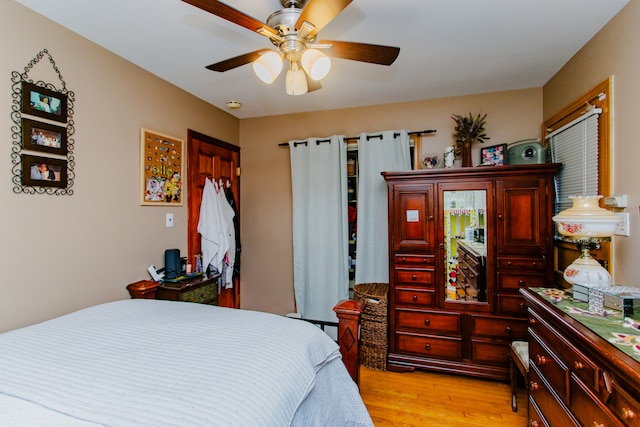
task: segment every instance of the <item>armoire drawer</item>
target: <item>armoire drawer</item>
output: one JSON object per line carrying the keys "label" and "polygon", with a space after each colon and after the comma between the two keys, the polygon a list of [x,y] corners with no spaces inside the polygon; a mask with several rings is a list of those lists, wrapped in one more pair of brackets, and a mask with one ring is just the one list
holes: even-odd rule
{"label": "armoire drawer", "polygon": [[432,269],[405,269],[395,268],[395,286],[401,285],[420,286],[430,287],[433,288],[435,285],[435,271]]}
{"label": "armoire drawer", "polygon": [[435,266],[435,257],[426,255],[404,254],[395,254],[395,264],[400,265],[421,266],[419,265],[428,266]]}
{"label": "armoire drawer", "polygon": [[497,262],[499,270],[505,269],[538,271],[542,272],[546,270],[547,264],[546,259],[536,258],[529,258],[507,257],[498,257]]}
{"label": "armoire drawer", "polygon": [[471,314],[471,337],[484,337],[511,341],[519,339],[526,339],[527,333],[527,320],[514,318],[486,316]]}
{"label": "armoire drawer", "polygon": [[397,332],[395,334],[397,349],[401,352],[415,354],[431,358],[454,360],[462,360],[462,343],[460,338],[434,336],[430,335],[409,334]]}
{"label": "armoire drawer", "polygon": [[519,295],[503,294],[499,294],[497,300],[497,309],[499,314],[515,315],[519,316],[526,317],[527,313],[527,307],[525,301],[523,297]]}
{"label": "armoire drawer", "polygon": [[503,366],[507,366],[509,362],[509,350],[510,344],[507,342],[489,341],[473,339],[471,341],[472,360],[476,363]]}
{"label": "armoire drawer", "polygon": [[510,272],[498,271],[497,275],[498,281],[498,291],[510,291],[517,292],[520,288],[531,287],[543,287],[547,286],[546,281],[544,276],[540,275],[527,274],[526,272],[516,273],[518,272]]}
{"label": "armoire drawer", "polygon": [[461,317],[459,313],[445,312],[417,311],[413,311],[398,309],[395,311],[396,317],[396,329],[410,329],[419,330],[423,332],[435,334],[461,335]]}
{"label": "armoire drawer", "polygon": [[396,306],[411,306],[430,307],[435,305],[435,289],[415,288],[417,289],[407,288],[403,288],[395,287],[395,302]]}

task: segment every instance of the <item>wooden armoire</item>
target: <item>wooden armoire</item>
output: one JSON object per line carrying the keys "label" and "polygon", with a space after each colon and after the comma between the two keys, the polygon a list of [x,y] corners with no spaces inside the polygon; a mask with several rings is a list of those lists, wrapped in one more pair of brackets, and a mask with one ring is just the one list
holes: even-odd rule
{"label": "wooden armoire", "polygon": [[388,369],[393,370],[425,369],[502,380],[508,380],[508,350],[510,341],[527,338],[527,310],[519,289],[525,287],[553,286],[553,228],[552,215],[554,192],[554,178],[561,165],[545,164],[442,169],[382,173],[388,185],[390,282],[389,295],[389,340]]}

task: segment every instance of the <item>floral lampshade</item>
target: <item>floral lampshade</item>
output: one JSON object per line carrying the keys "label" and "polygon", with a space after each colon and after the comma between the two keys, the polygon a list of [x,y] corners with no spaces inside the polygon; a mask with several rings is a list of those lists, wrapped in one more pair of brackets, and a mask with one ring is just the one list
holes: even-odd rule
{"label": "floral lampshade", "polygon": [[614,235],[617,224],[620,222],[620,218],[608,210],[599,207],[598,203],[602,196],[570,196],[573,203],[572,207],[561,212],[552,218],[556,224],[558,232],[567,240],[575,242],[581,250],[581,256],[565,269],[563,275],[566,281],[572,285],[579,284],[587,287],[606,286],[611,285],[611,278],[607,270],[590,255],[590,251],[603,241],[608,240]]}

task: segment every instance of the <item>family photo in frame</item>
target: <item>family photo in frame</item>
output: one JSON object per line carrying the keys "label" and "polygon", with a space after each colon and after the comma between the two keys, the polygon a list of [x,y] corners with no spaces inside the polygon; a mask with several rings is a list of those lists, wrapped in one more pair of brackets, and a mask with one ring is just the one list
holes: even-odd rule
{"label": "family photo in frame", "polygon": [[67,123],[67,95],[37,85],[26,81],[22,81],[22,112],[27,114],[60,122]]}
{"label": "family photo in frame", "polygon": [[38,151],[62,155],[67,155],[67,128],[23,118],[22,118],[22,134],[23,148],[34,151]]}
{"label": "family photo in frame", "polygon": [[23,185],[50,187],[56,187],[65,188],[67,185],[67,161],[60,159],[22,154],[22,181]]}

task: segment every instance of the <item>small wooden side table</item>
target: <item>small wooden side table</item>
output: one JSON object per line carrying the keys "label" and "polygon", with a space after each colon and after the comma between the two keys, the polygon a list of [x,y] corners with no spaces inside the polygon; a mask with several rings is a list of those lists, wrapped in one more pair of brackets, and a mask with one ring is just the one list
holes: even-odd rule
{"label": "small wooden side table", "polygon": [[160,284],[154,281],[148,280],[142,280],[130,284],[126,287],[130,294],[131,298],[148,299],[156,299],[156,291]]}

